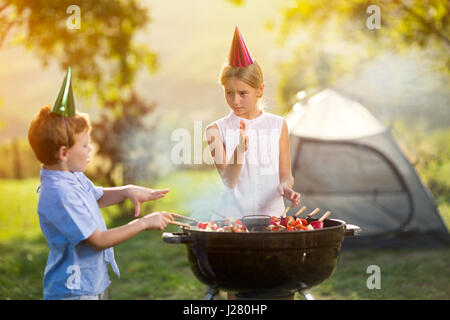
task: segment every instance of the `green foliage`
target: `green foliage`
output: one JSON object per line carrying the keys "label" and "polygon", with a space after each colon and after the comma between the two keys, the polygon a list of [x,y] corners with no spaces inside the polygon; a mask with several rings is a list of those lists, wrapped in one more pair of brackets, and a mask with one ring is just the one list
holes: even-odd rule
{"label": "green foliage", "polygon": [[52,60],[56,60],[63,71],[71,65],[76,86],[87,96],[94,93],[102,99],[108,99],[121,94],[121,90],[128,87],[133,83],[137,70],[142,66],[146,66],[150,72],[154,72],[157,67],[156,54],[145,45],[134,42],[136,32],[145,28],[150,19],[146,8],[141,7],[137,1],[131,0],[124,1],[114,0],[89,1],[85,0],[77,1],[76,5],[80,8],[80,29],[69,29],[66,24],[70,16],[66,11],[73,1],[51,1],[39,0],[33,1],[5,0],[0,8],[0,40],[4,39],[11,29],[15,31],[14,42],[24,46],[37,54],[45,67]]}
{"label": "green foliage", "polygon": [[2,156],[2,160],[0,163],[0,179],[21,179],[39,176],[40,164],[36,158],[27,140],[28,139],[18,139],[16,140],[10,141],[0,144],[0,153]]}
{"label": "green foliage", "polygon": [[[431,0],[423,1],[419,0],[407,1],[397,0],[393,1],[379,0],[374,1],[360,0],[339,0],[330,2],[325,0],[295,0],[290,2],[283,11],[283,21],[279,32],[283,38],[291,36],[300,29],[312,27],[314,23],[314,31],[318,34],[330,31],[329,26],[337,27],[347,37],[356,41],[361,34],[370,35],[374,38],[386,36],[393,40],[392,45],[408,45],[415,43],[424,46],[430,44],[437,44],[448,50],[450,46],[449,32],[450,25],[449,16],[450,6],[447,0]],[[366,9],[373,4],[380,8],[381,25],[379,34],[366,27],[367,19],[372,12]]]}
{"label": "green foliage", "polygon": [[[279,86],[279,98],[286,107],[293,106],[293,98],[298,91],[321,87],[333,86],[339,77],[357,72],[363,64],[372,58],[388,51],[401,52],[413,47],[431,48],[436,70],[445,74],[450,74],[450,41],[448,37],[450,33],[450,3],[445,0],[384,1],[346,0],[329,1],[323,0],[296,0],[288,2],[282,11],[282,18],[277,28],[272,28],[278,31],[279,42],[292,52],[292,57],[281,65],[281,78]],[[367,27],[367,20],[373,13],[366,10],[371,5],[376,5],[380,10],[380,29],[371,29]]]}
{"label": "green foliage", "polygon": [[[75,3],[68,0],[51,2],[42,0],[32,1],[8,0],[0,7],[0,46],[11,29],[15,32],[15,43],[25,46],[37,54],[45,67],[51,61],[56,61],[63,70],[71,65],[76,93],[82,93],[82,97],[96,96],[102,108],[99,121],[93,122],[93,131],[92,136],[94,143],[98,145],[98,154],[106,166],[99,166],[93,176],[111,186],[117,185],[121,182],[135,182],[137,176],[136,172],[151,161],[151,156],[133,162],[126,156],[142,148],[149,149],[142,143],[134,144],[136,134],[144,134],[150,137],[155,127],[147,128],[144,124],[144,117],[154,110],[156,103],[144,101],[138,97],[133,87],[136,75],[143,66],[151,73],[157,72],[157,55],[145,44],[136,42],[134,38],[139,31],[143,31],[151,20],[147,9],[134,0],[94,1],[83,0],[75,2],[79,9],[79,28],[69,28],[74,13],[66,10]],[[117,174],[118,169],[123,169],[124,175]]]}
{"label": "green foliage", "polygon": [[415,164],[415,168],[432,193],[448,226],[450,226],[450,178],[450,128],[430,131],[425,131],[423,127],[419,126],[407,125],[403,122],[399,120],[394,123],[394,135],[400,143],[400,145],[407,155],[411,163]]}
{"label": "green foliage", "polygon": [[[132,92],[129,98],[108,101],[105,105],[105,109],[101,116],[100,120],[94,123],[91,133],[92,139],[97,143],[98,147],[97,153],[99,157],[103,159],[95,169],[89,171],[94,172],[93,178],[109,186],[116,186],[120,184],[136,183],[143,180],[151,179],[155,179],[157,176],[155,172],[148,172],[147,165],[152,162],[152,153],[150,152],[153,141],[147,138],[152,135],[152,131],[156,129],[156,123],[151,126],[145,125],[143,119],[145,116],[153,111],[156,105],[155,103],[148,103],[139,98],[137,94]],[[143,150],[138,157],[134,157],[130,154],[139,150]],[[122,171],[122,175],[116,179],[114,173],[120,169]],[[137,137],[145,135],[145,139],[138,139]]]}

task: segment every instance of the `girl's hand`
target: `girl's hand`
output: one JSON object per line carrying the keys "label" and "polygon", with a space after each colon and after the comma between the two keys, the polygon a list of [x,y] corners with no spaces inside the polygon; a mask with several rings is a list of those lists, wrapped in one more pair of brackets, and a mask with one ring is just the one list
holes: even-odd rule
{"label": "girl's hand", "polygon": [[248,137],[245,132],[245,125],[244,121],[241,120],[240,122],[239,141],[238,146],[238,150],[242,152],[243,151],[247,151],[248,149]]}
{"label": "girl's hand", "polygon": [[280,183],[280,184],[278,187],[278,191],[280,194],[281,195],[292,202],[292,207],[294,207],[298,205],[300,201],[300,193],[296,192],[285,183]]}
{"label": "girl's hand", "polygon": [[141,204],[148,201],[155,200],[162,198],[169,192],[169,189],[159,189],[155,190],[138,186],[130,185],[127,190],[127,196],[133,203],[135,207],[135,217],[139,217]]}
{"label": "girl's hand", "polygon": [[164,211],[162,212],[155,212],[147,215],[140,219],[144,225],[145,230],[151,230],[155,229],[162,230],[166,228],[169,223],[170,222],[174,220],[172,215],[169,213]]}

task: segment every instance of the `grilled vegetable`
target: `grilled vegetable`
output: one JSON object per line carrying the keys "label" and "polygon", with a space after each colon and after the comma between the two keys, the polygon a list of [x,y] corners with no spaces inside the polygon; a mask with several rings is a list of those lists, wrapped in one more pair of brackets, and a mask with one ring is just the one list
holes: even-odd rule
{"label": "grilled vegetable", "polygon": [[[318,220],[311,221],[307,219],[299,218],[292,216],[281,217],[273,216],[270,217],[266,230],[269,231],[302,231],[323,229],[324,225],[323,222],[331,213],[329,210],[325,215]],[[199,222],[196,228],[207,231],[228,232],[248,232],[247,227],[243,224],[241,220],[229,218],[225,220],[223,225],[214,223],[214,221],[206,222]],[[315,211],[319,211],[318,207]]]}
{"label": "grilled vegetable", "polygon": [[312,221],[310,224],[315,230],[320,229],[324,228],[323,227],[323,222],[321,221]]}

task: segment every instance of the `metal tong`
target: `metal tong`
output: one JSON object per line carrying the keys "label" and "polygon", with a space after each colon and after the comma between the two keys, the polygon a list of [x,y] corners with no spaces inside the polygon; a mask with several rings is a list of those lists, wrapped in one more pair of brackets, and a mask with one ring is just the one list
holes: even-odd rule
{"label": "metal tong", "polygon": [[[175,213],[171,213],[172,216],[176,218],[188,220],[193,222],[197,222],[197,220],[193,218],[181,215]],[[190,228],[191,226],[190,224],[176,221],[173,221],[168,224],[170,224],[175,225],[186,228]]]}

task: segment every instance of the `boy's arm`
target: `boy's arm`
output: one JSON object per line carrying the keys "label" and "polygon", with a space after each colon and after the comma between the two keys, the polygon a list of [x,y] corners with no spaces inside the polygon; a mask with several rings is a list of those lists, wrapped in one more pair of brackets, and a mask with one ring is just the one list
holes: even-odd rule
{"label": "boy's arm", "polygon": [[110,206],[119,203],[124,200],[128,197],[128,190],[129,186],[127,185],[128,186],[115,187],[107,188],[103,188],[103,192],[104,192],[103,196],[97,200],[98,206],[101,208]]}
{"label": "boy's arm", "polygon": [[140,207],[142,203],[153,200],[159,199],[165,196],[169,191],[169,189],[157,189],[155,190],[147,188],[131,185],[126,185],[126,186],[106,188],[102,188],[104,193],[102,197],[97,200],[98,206],[101,208],[113,205],[118,203],[129,197],[134,204],[135,208],[135,217],[138,217],[140,213]]}
{"label": "boy's arm", "polygon": [[144,230],[150,230],[154,229],[163,230],[173,218],[171,214],[166,212],[156,212],[139,219],[136,219],[125,225],[104,231],[95,230],[92,235],[82,242],[84,243],[94,250],[100,251],[119,244],[129,239]]}

